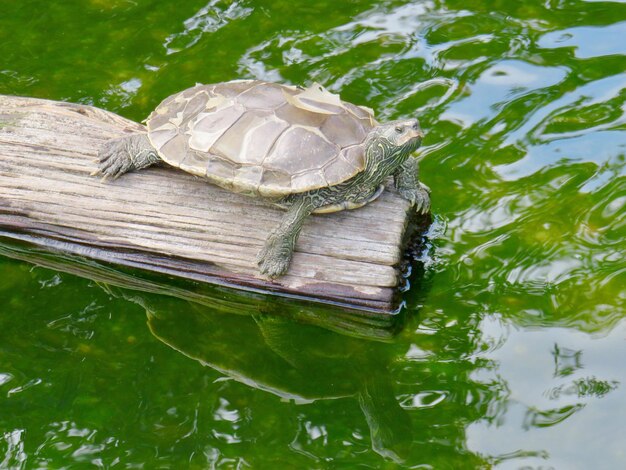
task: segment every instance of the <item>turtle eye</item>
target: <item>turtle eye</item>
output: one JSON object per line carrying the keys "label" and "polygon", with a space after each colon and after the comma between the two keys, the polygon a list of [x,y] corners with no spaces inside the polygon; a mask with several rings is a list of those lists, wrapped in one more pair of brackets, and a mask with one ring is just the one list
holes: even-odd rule
{"label": "turtle eye", "polygon": [[396,133],[401,134],[403,131],[403,127],[401,126],[396,126],[395,129]]}

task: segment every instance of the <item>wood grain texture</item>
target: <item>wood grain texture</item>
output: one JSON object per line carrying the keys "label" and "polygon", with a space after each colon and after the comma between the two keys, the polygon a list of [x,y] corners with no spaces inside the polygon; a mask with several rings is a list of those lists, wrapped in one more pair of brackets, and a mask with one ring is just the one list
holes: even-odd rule
{"label": "wood grain texture", "polygon": [[399,277],[398,267],[401,260],[409,215],[409,203],[391,191],[387,191],[375,202],[359,210],[310,217],[302,230],[288,275],[270,282],[259,275],[254,259],[270,230],[278,224],[283,212],[262,201],[227,192],[200,179],[170,167],[152,168],[125,175],[115,181],[103,181],[89,175],[96,167],[97,150],[107,139],[145,130],[141,125],[94,107],[26,98],[0,96],[0,235],[51,249],[126,266],[131,266],[184,278],[254,290],[270,291],[380,311],[393,311]]}

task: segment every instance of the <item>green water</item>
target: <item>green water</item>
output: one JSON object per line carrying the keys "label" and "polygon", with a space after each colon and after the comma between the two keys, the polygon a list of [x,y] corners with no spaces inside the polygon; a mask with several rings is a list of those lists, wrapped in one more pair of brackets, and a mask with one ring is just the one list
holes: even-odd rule
{"label": "green water", "polygon": [[626,468],[626,117],[626,2],[568,0],[403,2],[387,0],[231,1],[108,0],[34,1],[0,0],[0,92],[92,104],[140,121],[166,96],[194,84],[255,77],[303,85],[316,80],[353,102],[374,108],[381,120],[418,115],[427,133],[423,148],[422,179],[431,187],[436,226],[405,298],[406,306],[395,337],[373,320],[361,320],[358,331],[333,308],[311,310],[299,304],[209,288],[205,303],[113,286],[103,278],[90,279],[26,263],[32,254],[4,250],[0,262],[0,469],[63,468],[237,468],[602,469]]}

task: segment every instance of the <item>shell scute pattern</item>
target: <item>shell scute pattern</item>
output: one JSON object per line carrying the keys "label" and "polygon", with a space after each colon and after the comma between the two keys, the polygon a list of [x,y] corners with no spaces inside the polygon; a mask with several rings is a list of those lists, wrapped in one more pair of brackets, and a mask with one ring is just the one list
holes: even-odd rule
{"label": "shell scute pattern", "polygon": [[265,160],[264,165],[269,168],[287,173],[296,176],[311,170],[320,169],[328,160],[327,156],[339,154],[340,148],[326,140],[324,137],[311,130],[301,127],[291,127],[280,136],[271,152]]}
{"label": "shell scute pattern", "polygon": [[280,85],[271,83],[258,82],[258,84],[251,87],[236,97],[237,102],[248,109],[252,109],[275,110],[285,102],[284,93],[295,93],[297,90],[290,90]]}
{"label": "shell scute pattern", "polygon": [[223,82],[210,86],[212,89],[212,94],[229,98],[235,98],[250,89],[256,87],[265,82],[254,80],[233,80],[235,81]]}
{"label": "shell scute pattern", "polygon": [[212,149],[215,143],[243,116],[246,111],[241,105],[234,105],[225,107],[209,113],[203,112],[198,114],[197,118],[189,121],[189,130],[186,132],[189,136],[189,146],[193,149],[200,152],[213,153]]}
{"label": "shell scute pattern", "polygon": [[366,132],[362,124],[351,115],[345,113],[328,116],[321,126],[320,130],[328,140],[335,143],[339,146],[344,148],[354,144],[355,139],[362,142],[366,136]]}
{"label": "shell scute pattern", "polygon": [[295,126],[303,126],[317,128],[322,124],[327,117],[325,114],[315,113],[298,108],[291,105],[286,105],[278,108],[275,112],[276,117]]}
{"label": "shell scute pattern", "polygon": [[216,156],[212,156],[209,160],[205,162],[206,169],[206,173],[214,176],[220,183],[224,180],[231,181],[234,179],[236,170],[239,168],[230,162],[224,160]]}
{"label": "shell scute pattern", "polygon": [[363,142],[367,134],[376,123],[371,113],[360,107],[344,102],[318,85],[305,90],[261,81],[243,80],[212,85],[198,85],[165,100],[148,119],[149,138],[164,161],[193,174],[204,177],[227,189],[248,194],[277,197],[338,184],[352,177],[364,168]]}
{"label": "shell scute pattern", "polygon": [[181,123],[181,127],[187,122],[192,119],[205,109],[207,108],[207,104],[210,100],[210,96],[205,92],[195,93],[184,105],[184,111],[178,113],[182,115],[183,119]]}

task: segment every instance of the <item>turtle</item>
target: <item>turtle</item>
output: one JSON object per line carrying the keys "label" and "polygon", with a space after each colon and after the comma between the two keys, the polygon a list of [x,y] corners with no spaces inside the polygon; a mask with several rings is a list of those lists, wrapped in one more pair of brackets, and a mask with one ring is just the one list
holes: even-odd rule
{"label": "turtle", "polygon": [[418,120],[413,118],[378,124],[371,109],[346,102],[316,82],[306,88],[258,80],[235,80],[212,84],[199,84],[166,98],[146,119],[147,131],[107,141],[99,150],[97,175],[114,179],[125,173],[162,162],[190,173],[228,190],[267,200],[286,211],[280,223],[268,236],[256,259],[261,274],[272,279],[282,276],[288,271],[295,245],[305,219],[312,213],[325,213],[358,208],[376,199],[384,189],[387,178],[393,175],[398,192],[412,204],[418,213],[426,213],[430,207],[430,189],[418,180],[418,159],[409,157],[420,145],[424,135]]}

